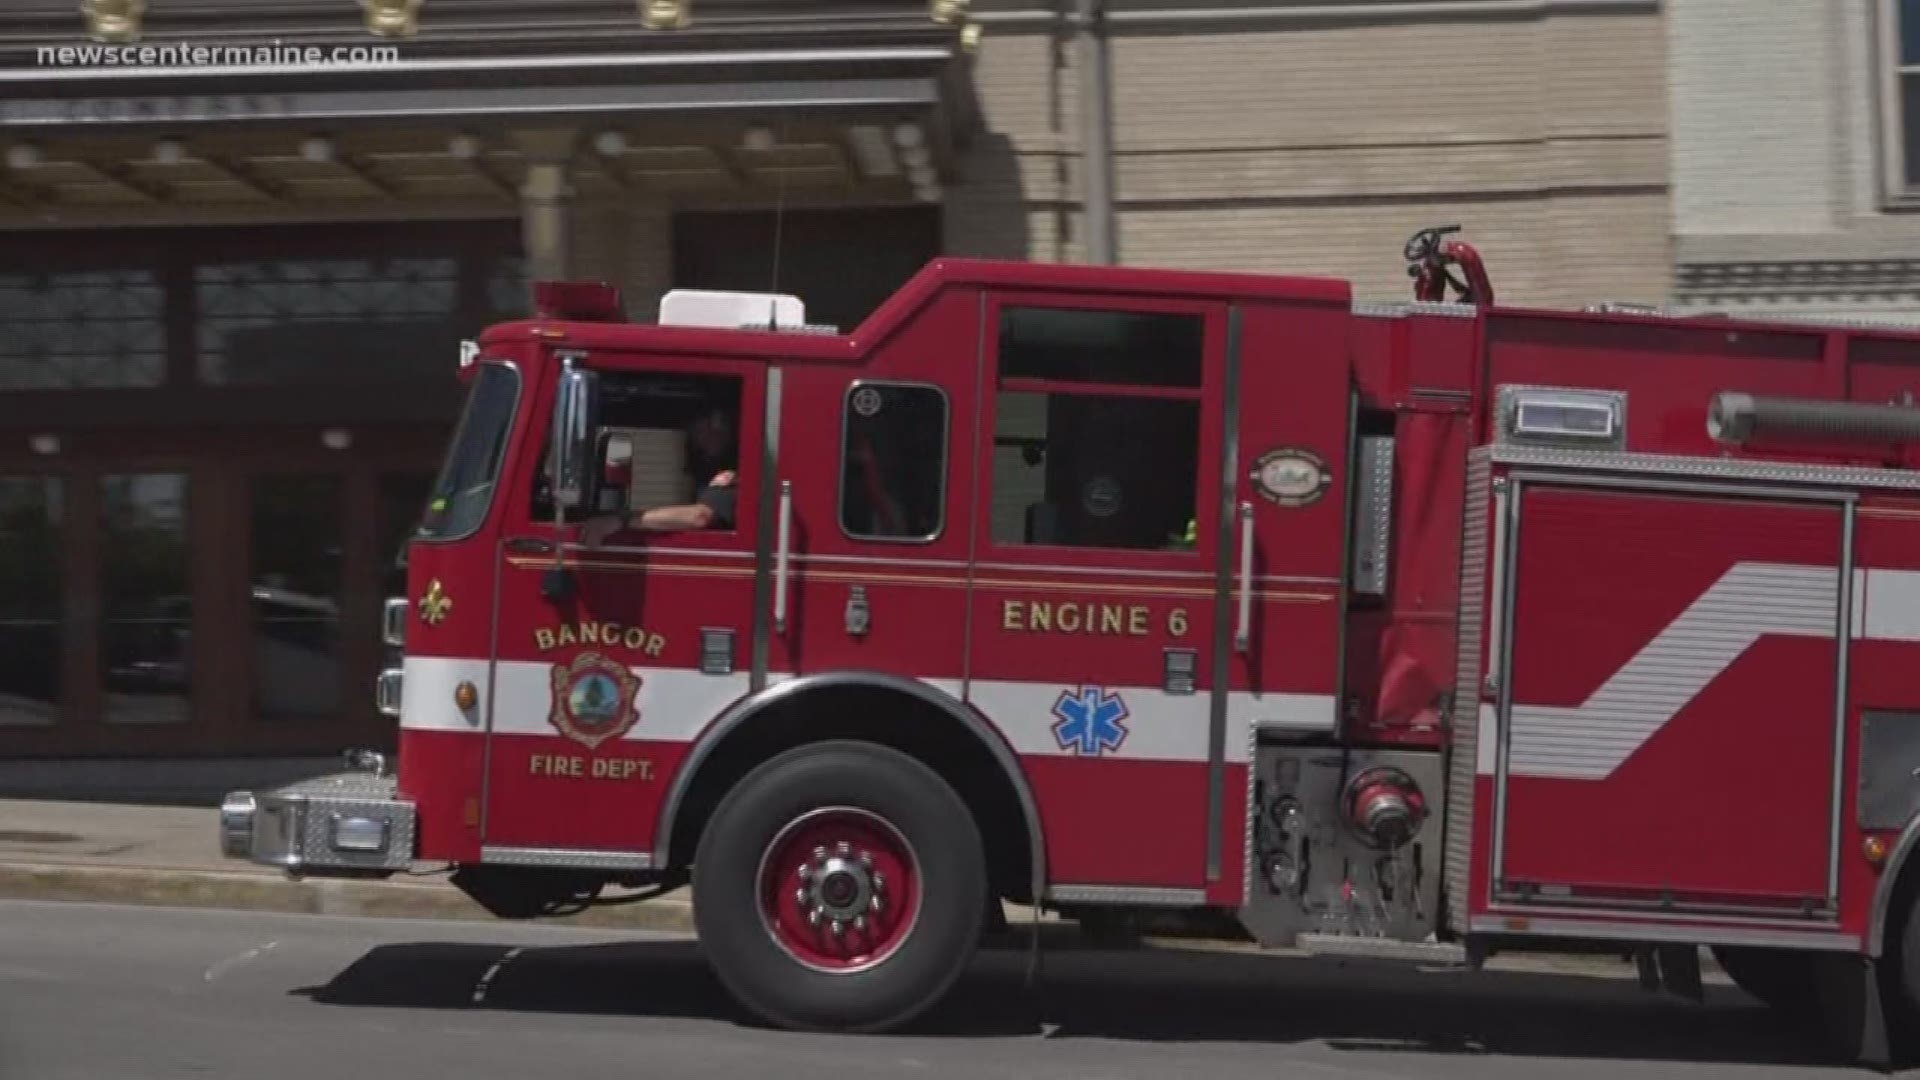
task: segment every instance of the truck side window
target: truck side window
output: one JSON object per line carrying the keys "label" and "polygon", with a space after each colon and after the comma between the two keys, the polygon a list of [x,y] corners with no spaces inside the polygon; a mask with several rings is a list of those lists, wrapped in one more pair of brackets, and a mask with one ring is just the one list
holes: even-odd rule
{"label": "truck side window", "polygon": [[949,411],[945,392],[933,386],[862,382],[849,386],[843,406],[843,438],[839,512],[842,531],[856,539],[922,542],[934,540],[942,530],[945,499]]}
{"label": "truck side window", "polygon": [[1057,308],[1009,307],[1000,316],[992,537],[997,544],[1183,550],[1188,526],[1195,518],[1205,319],[1198,315]]}
{"label": "truck side window", "polygon": [[[628,503],[636,516],[643,510],[702,502],[717,508],[711,529],[732,530],[739,501],[739,423],[742,383],[738,377],[613,371],[601,371],[601,417],[597,434],[616,433],[624,436],[632,454]],[[553,449],[550,442],[543,449],[543,467],[536,472],[530,510],[535,521],[553,520],[548,462]],[[610,497],[591,512],[572,512],[570,522],[614,509]],[[724,473],[736,474],[731,485],[715,488],[712,480]]]}

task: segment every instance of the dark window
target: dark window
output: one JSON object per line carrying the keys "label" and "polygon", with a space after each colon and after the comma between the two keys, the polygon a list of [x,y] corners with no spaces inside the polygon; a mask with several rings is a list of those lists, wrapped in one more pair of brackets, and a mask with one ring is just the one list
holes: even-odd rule
{"label": "dark window", "polygon": [[1896,85],[1894,93],[1896,99],[1892,106],[1899,118],[1904,180],[1909,186],[1920,185],[1920,0],[1901,0],[1894,6],[1899,44],[1894,78]]}
{"label": "dark window", "polygon": [[281,259],[203,264],[194,268],[200,378],[209,383],[225,385],[320,385],[448,382],[454,377],[453,346],[467,327],[459,312],[461,261],[450,256]]}
{"label": "dark window", "polygon": [[1000,373],[1003,379],[1085,382],[1190,389],[1201,387],[1204,321],[1195,315],[1047,308],[1008,308],[1003,312],[1000,327]]}
{"label": "dark window", "polygon": [[49,724],[55,721],[61,692],[62,646],[61,620],[63,487],[60,480],[49,477],[0,477],[0,725]]}
{"label": "dark window", "polygon": [[167,362],[162,288],[154,270],[115,268],[90,270],[48,271],[10,269],[0,275],[0,378],[0,391],[133,388],[156,387],[165,381]]}
{"label": "dark window", "polygon": [[999,331],[999,381],[996,408],[992,535],[996,543],[1103,548],[1191,550],[1183,539],[1196,519],[1201,386],[1204,375],[1205,320],[1202,315],[1011,307],[1002,312]]}
{"label": "dark window", "polygon": [[1184,549],[1181,539],[1195,513],[1199,410],[1197,401],[1073,394],[1002,391],[998,396],[994,468],[993,536],[996,543],[1128,549]]}
{"label": "dark window", "polygon": [[342,481],[333,474],[259,476],[253,481],[251,501],[252,564],[250,596],[254,636],[253,703],[256,715],[269,719],[332,717],[340,708],[340,686],[338,604],[342,589]]}
{"label": "dark window", "polygon": [[845,402],[840,514],[841,528],[851,537],[881,540],[932,540],[942,530],[948,437],[948,406],[944,393],[933,387],[866,383],[850,387]]}
{"label": "dark window", "polygon": [[106,475],[101,478],[101,658],[107,719],[119,723],[185,722],[191,715],[192,627],[192,580],[187,476],[175,473]]}
{"label": "dark window", "polygon": [[[600,376],[600,415],[595,437],[612,436],[620,444],[609,451],[631,457],[628,505],[636,518],[646,510],[705,502],[721,516],[709,529],[734,529],[740,504],[745,498],[739,488],[742,380],[737,377],[657,373],[602,372]],[[536,476],[531,511],[536,521],[553,520],[549,468],[543,467]],[[732,485],[716,488],[709,486],[718,475],[729,472],[737,474]],[[596,511],[612,511],[614,492],[603,492],[603,503]],[[551,459],[550,439],[543,450],[543,463]]]}
{"label": "dark window", "polygon": [[520,378],[516,370],[503,364],[486,362],[474,374],[468,400],[451,441],[449,451],[428,500],[417,535],[425,539],[447,540],[463,538],[477,530],[486,516],[501,469],[519,395]]}

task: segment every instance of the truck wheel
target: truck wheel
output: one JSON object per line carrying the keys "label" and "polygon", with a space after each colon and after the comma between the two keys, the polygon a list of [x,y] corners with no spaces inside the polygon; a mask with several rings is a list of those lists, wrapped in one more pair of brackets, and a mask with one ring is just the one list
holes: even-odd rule
{"label": "truck wheel", "polygon": [[1720,966],[1738,987],[1771,1008],[1792,1016],[1810,1016],[1816,1004],[1813,954],[1786,950],[1748,947],[1714,946],[1711,952]]}
{"label": "truck wheel", "polygon": [[906,754],[874,745],[840,742],[797,748],[758,767],[726,796],[707,823],[696,853],[693,903],[697,931],[718,978],[743,1005],[769,1023],[789,1028],[869,1032],[898,1027],[919,1015],[946,993],[970,959],[980,937],[986,890],[984,847],[969,808],[935,772]]}

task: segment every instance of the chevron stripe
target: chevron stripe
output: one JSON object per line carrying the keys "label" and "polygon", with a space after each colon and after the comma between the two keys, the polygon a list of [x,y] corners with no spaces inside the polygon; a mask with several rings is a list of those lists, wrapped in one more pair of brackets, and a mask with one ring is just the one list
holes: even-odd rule
{"label": "chevron stripe", "polygon": [[[1510,717],[1509,775],[1591,781],[1607,778],[1764,635],[1833,638],[1838,619],[1839,575],[1836,567],[1752,562],[1735,564],[1578,707],[1513,704]],[[1853,633],[1856,639],[1920,641],[1920,571],[1860,570],[1853,575]]]}

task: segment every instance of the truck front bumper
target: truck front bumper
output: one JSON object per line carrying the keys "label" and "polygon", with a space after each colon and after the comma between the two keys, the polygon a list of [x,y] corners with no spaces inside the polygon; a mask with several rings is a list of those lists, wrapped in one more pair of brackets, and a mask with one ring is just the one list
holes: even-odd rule
{"label": "truck front bumper", "polygon": [[286,869],[291,874],[386,873],[407,869],[415,858],[416,810],[412,803],[398,797],[395,778],[355,771],[308,779],[265,792],[234,791],[225,796],[220,811],[220,844],[225,857]]}

